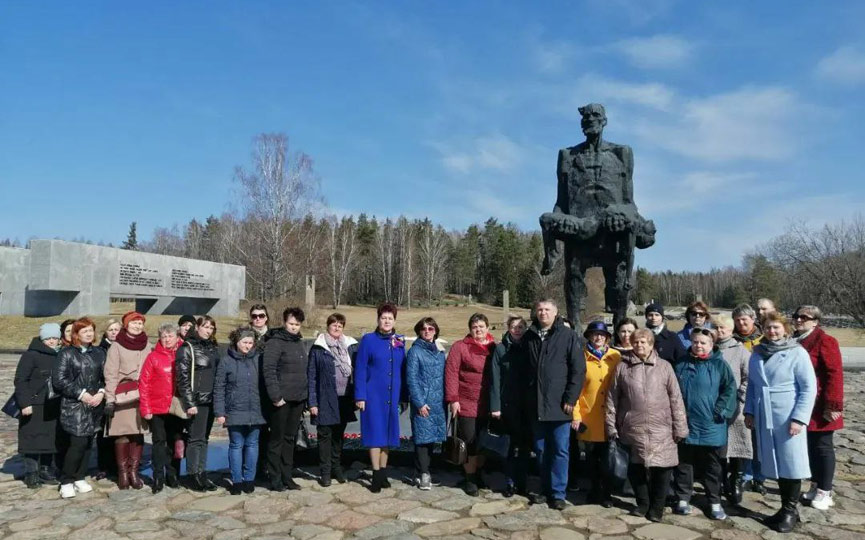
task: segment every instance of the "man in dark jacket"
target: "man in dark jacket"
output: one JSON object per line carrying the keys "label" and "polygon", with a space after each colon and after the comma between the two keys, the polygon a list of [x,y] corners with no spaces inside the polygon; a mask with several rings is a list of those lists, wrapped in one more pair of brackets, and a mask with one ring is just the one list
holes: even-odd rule
{"label": "man in dark jacket", "polygon": [[306,319],[304,313],[299,307],[289,307],[283,313],[284,327],[269,332],[263,355],[262,370],[267,397],[273,407],[269,417],[270,438],[268,444],[268,475],[272,490],[279,491],[301,489],[292,477],[296,439],[308,395],[307,369],[308,353],[303,343],[300,331],[302,322]]}
{"label": "man in dark jacket", "polygon": [[535,303],[535,320],[524,338],[528,351],[531,381],[528,402],[533,418],[534,445],[538,459],[543,493],[532,497],[533,502],[539,503],[546,499],[552,508],[560,510],[565,507],[565,494],[568,478],[570,424],[573,412],[583,386],[586,368],[582,349],[583,345],[581,336],[570,328],[564,325],[553,300],[546,299]]}
{"label": "man in dark jacket", "polygon": [[655,342],[654,347],[659,356],[672,364],[676,364],[680,359],[687,356],[687,352],[680,340],[675,333],[666,328],[664,310],[663,306],[657,303],[647,305],[644,311],[646,320],[646,328],[650,329],[655,335]]}

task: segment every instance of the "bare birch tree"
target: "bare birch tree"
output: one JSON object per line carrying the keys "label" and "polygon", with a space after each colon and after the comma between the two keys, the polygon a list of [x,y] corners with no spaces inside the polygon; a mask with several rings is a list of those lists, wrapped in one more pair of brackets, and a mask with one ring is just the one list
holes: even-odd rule
{"label": "bare birch tree", "polygon": [[448,250],[450,246],[450,239],[442,227],[434,227],[428,218],[419,223],[417,239],[417,251],[424,297],[428,306],[432,303],[433,299],[439,299],[441,288],[445,282]]}
{"label": "bare birch tree", "polygon": [[287,254],[290,248],[288,241],[301,216],[319,199],[319,181],[314,172],[312,159],[303,152],[290,153],[288,137],[283,133],[259,134],[253,141],[251,169],[235,168],[235,180],[240,188],[239,201],[245,222],[249,224],[251,234],[243,240],[255,244],[254,259],[247,262],[247,270],[253,280],[261,283],[262,299],[276,298],[283,295],[288,274]]}
{"label": "bare birch tree", "polygon": [[347,280],[355,263],[356,247],[356,226],[353,217],[344,217],[340,222],[333,216],[326,220],[327,234],[327,246],[329,255],[332,292],[333,308],[339,308]]}

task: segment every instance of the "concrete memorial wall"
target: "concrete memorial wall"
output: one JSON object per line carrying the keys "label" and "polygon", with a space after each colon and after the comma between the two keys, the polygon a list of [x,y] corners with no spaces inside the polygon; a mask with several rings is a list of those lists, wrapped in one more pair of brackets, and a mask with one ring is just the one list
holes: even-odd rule
{"label": "concrete memorial wall", "polygon": [[[108,315],[111,297],[134,298],[137,310],[143,313],[162,314],[206,313],[217,316],[235,316],[245,292],[245,267],[241,266],[54,240],[32,240],[29,250],[16,250],[26,254],[7,253],[8,248],[0,250],[0,314],[24,314],[29,316],[78,315],[85,314]],[[2,311],[7,293],[10,299],[8,311]],[[23,296],[23,302],[15,301]]]}

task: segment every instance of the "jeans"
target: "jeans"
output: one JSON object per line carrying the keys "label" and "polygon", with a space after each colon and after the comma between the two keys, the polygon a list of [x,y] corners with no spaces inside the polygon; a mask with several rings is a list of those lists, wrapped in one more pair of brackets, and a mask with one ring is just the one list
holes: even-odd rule
{"label": "jeans", "polygon": [[260,426],[256,425],[228,426],[229,438],[229,465],[232,483],[251,482],[255,480],[259,449]]}
{"label": "jeans", "polygon": [[207,445],[213,424],[214,418],[213,410],[211,404],[205,404],[203,405],[197,405],[198,412],[188,420],[188,442],[186,451],[187,471],[190,474],[197,474],[206,472]]}
{"label": "jeans", "polygon": [[415,444],[415,468],[418,479],[423,474],[430,474],[430,469],[431,457],[435,443],[428,443],[426,444]]}
{"label": "jeans", "polygon": [[721,481],[722,475],[721,454],[723,447],[698,446],[681,443],[678,448],[679,464],[674,470],[674,491],[680,501],[689,502],[693,493],[693,487],[695,472],[697,477],[701,478],[706,490],[706,496],[710,504],[719,504],[721,500]]}
{"label": "jeans", "polygon": [[836,460],[833,439],[834,431],[829,431],[817,432],[807,431],[809,463],[812,474],[812,481],[816,483],[819,489],[825,491],[831,491],[833,486],[833,479],[835,471]]}
{"label": "jeans", "polygon": [[570,421],[539,421],[535,420],[533,428],[535,453],[536,452],[541,479],[541,486],[543,494],[552,499],[565,499],[568,478]]}
{"label": "jeans", "polygon": [[297,435],[305,405],[305,401],[288,401],[283,405],[274,409],[271,414],[270,423],[270,437],[268,449],[268,473],[271,482],[286,482],[292,478],[295,448]]}
{"label": "jeans", "polygon": [[66,434],[65,440],[68,444],[65,451],[60,480],[62,484],[69,484],[75,481],[84,480],[94,439],[94,436],[76,436]]}

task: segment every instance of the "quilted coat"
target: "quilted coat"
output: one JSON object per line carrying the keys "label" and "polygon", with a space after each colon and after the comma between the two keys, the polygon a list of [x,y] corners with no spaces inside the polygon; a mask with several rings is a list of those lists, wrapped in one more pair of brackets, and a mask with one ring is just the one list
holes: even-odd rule
{"label": "quilted coat", "polygon": [[[443,346],[437,342],[429,342],[418,338],[408,351],[406,358],[406,380],[411,408],[412,435],[415,444],[426,444],[444,441],[446,437],[446,421],[444,387],[444,375],[446,358]],[[421,417],[417,411],[425,405],[429,407],[429,416]]]}
{"label": "quilted coat", "polygon": [[97,345],[85,348],[69,346],[59,352],[57,362],[52,373],[52,380],[55,388],[61,395],[61,403],[60,424],[64,431],[74,436],[92,436],[100,429],[103,413],[104,401],[97,407],[88,406],[79,399],[84,392],[94,395],[104,386],[103,372],[105,360],[105,351]]}

